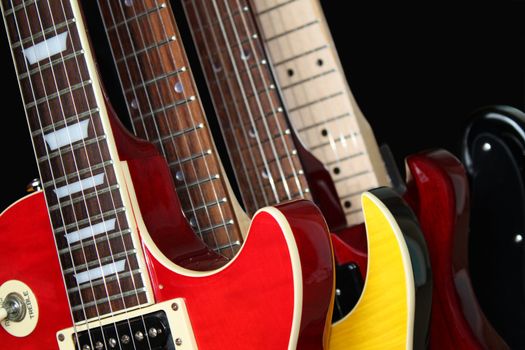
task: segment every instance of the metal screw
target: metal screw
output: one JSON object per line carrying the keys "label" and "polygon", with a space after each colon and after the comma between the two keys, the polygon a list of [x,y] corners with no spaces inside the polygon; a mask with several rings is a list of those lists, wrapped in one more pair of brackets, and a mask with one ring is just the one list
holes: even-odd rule
{"label": "metal screw", "polygon": [[117,342],[114,338],[110,338],[108,342],[111,348],[115,348],[117,344]]}
{"label": "metal screw", "polygon": [[142,341],[144,339],[144,335],[141,331],[137,331],[135,334],[135,339],[138,341]]}
{"label": "metal screw", "polygon": [[98,341],[95,344],[95,348],[96,350],[100,350],[104,349],[104,346],[102,342]]}
{"label": "metal screw", "polygon": [[91,350],[91,349],[90,345],[86,345],[88,344],[84,345],[83,344],[82,350]]}
{"label": "metal screw", "polygon": [[482,149],[484,151],[490,151],[491,149],[491,144],[487,142],[483,144]]}
{"label": "metal screw", "polygon": [[177,338],[175,341],[175,344],[178,346],[182,345],[182,340],[181,338]]}
{"label": "metal screw", "polygon": [[61,342],[65,340],[65,337],[61,332],[58,336],[58,340]]}
{"label": "metal screw", "polygon": [[336,296],[340,296],[341,294],[341,290],[340,289],[336,289],[335,294]]}
{"label": "metal screw", "polygon": [[157,331],[156,329],[152,327],[152,329],[151,327],[148,331],[149,336],[152,338],[156,338],[157,336]]}
{"label": "metal screw", "polygon": [[516,243],[521,243],[523,240],[523,236],[521,234],[517,234],[514,239]]}
{"label": "metal screw", "polygon": [[171,308],[175,311],[177,311],[179,307],[177,303],[173,303],[171,306]]}
{"label": "metal screw", "polygon": [[129,344],[130,340],[131,340],[129,336],[127,335],[123,335],[121,338],[121,342],[124,344]]}

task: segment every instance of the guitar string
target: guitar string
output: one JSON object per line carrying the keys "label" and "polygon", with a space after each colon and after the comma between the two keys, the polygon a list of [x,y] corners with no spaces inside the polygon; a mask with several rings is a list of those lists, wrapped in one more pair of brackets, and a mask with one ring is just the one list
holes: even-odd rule
{"label": "guitar string", "polygon": [[[140,67],[140,64],[137,52],[134,47],[134,43],[131,39],[132,36],[126,22],[123,23],[126,23],[126,28],[128,35],[129,39],[128,41],[133,49],[134,57],[138,67]],[[134,95],[137,96],[135,85],[133,83],[133,79],[129,69],[128,62],[124,59],[124,64],[129,77]],[[186,186],[184,186],[188,194],[189,201],[192,208],[192,212],[196,213],[195,206],[187,185],[185,176],[183,180]],[[173,144],[176,146],[170,124],[167,115],[167,110],[163,111],[170,133],[170,136]],[[158,128],[155,116],[152,116],[156,130],[159,140],[161,140],[161,133]],[[116,29],[116,33],[119,39],[119,43],[122,51],[125,56],[125,52],[122,46],[122,41],[120,37],[120,33]],[[139,68],[139,74],[142,81],[142,85],[145,86],[145,81],[143,77],[143,71]],[[153,112],[153,107],[149,98],[149,94],[145,93],[147,99],[150,107],[151,112]],[[116,23],[115,17],[110,5],[108,3],[109,8],[112,18],[113,22]],[[182,159],[178,152],[178,147],[174,147],[177,159]],[[201,233],[200,226],[197,227],[197,231],[203,240],[205,240]],[[121,4],[120,5],[123,18],[127,17]],[[159,97],[162,97],[159,87],[155,85]],[[150,61],[148,61],[151,70],[154,76],[154,71]],[[164,146],[161,141],[160,144],[162,145],[164,154],[167,155],[167,151],[164,151]],[[191,163],[193,166],[195,175],[198,176],[192,161]],[[205,201],[204,196],[202,196],[202,190],[201,192],[201,197],[204,203]],[[184,139],[187,145],[188,150],[190,148],[188,144],[186,139]],[[136,11],[133,18],[137,18]],[[140,119],[144,124],[144,117]],[[176,108],[174,113],[178,116]],[[107,30],[106,33],[109,38],[109,33]],[[140,29],[140,24],[137,22],[138,25]],[[200,225],[200,223],[196,222],[197,225]],[[107,24],[105,28],[109,28]],[[144,46],[146,42],[143,40]],[[216,199],[217,203],[218,201],[217,197]],[[129,107],[128,105],[128,110],[130,110]],[[114,55],[112,49],[112,54]],[[146,133],[147,137],[149,135]],[[125,86],[121,84],[123,87]],[[139,112],[141,111],[139,108]],[[160,51],[159,56],[160,58]],[[218,246],[218,244],[215,245]]]}
{"label": "guitar string", "polygon": [[[228,243],[233,256],[235,255],[235,251],[234,251],[230,232],[230,228],[226,223],[223,211],[222,206],[218,206],[218,208],[226,233],[228,239]],[[160,20],[161,26],[165,36],[167,36],[166,27],[162,16],[160,10],[156,10]],[[166,9],[171,16],[175,32],[178,33],[171,6],[168,3],[167,9]],[[212,187],[214,198],[217,203],[219,200],[215,184],[212,181]],[[189,105],[185,105],[188,111],[194,127],[195,123],[192,110]],[[170,56],[176,67],[176,57],[172,50],[171,44],[169,47]],[[187,75],[190,81],[196,86],[193,80],[193,77],[191,69],[187,71]],[[204,162],[208,176],[210,176],[210,171],[207,159],[205,156]],[[203,150],[202,142],[197,132],[197,139],[199,143],[199,149]],[[181,45],[180,48],[182,58],[185,53],[180,40]],[[226,179],[222,179],[219,180],[223,186],[225,186]],[[215,240],[215,244],[217,244],[217,239],[213,228],[213,235]],[[210,217],[207,206],[205,208],[207,216]],[[195,103],[199,103],[199,106],[203,112],[200,100]],[[149,16],[148,21],[151,28],[152,26]],[[182,92],[184,97],[186,97],[184,93],[184,85]],[[198,91],[195,91],[196,96],[199,96]],[[219,174],[219,164],[216,164]],[[224,188],[225,194],[227,193],[226,188]],[[211,134],[210,136],[210,144],[211,142]],[[232,216],[233,214],[233,207],[232,209]],[[169,91],[173,93],[171,89]],[[218,156],[217,152],[215,156]]]}
{"label": "guitar string", "polygon": [[[204,210],[212,228],[212,236],[216,247],[218,248],[219,246],[216,235],[216,229],[207,206],[204,206]],[[170,121],[178,121],[179,119],[178,113],[179,108],[175,106],[174,110],[176,118],[168,118],[166,115],[166,120],[173,145],[176,146]],[[226,233],[230,247],[233,248],[230,232],[222,211],[220,205],[218,208],[220,212],[222,223]],[[196,127],[194,115],[189,103],[186,103],[182,108],[186,108],[193,126],[194,128]],[[161,25],[160,27],[163,31],[165,37],[168,37],[161,13],[158,6],[156,13],[159,18]],[[177,61],[175,56],[173,53],[172,45],[168,45],[168,49],[171,60],[174,64],[177,68]],[[213,196],[217,204],[219,201],[215,184],[212,180],[210,184],[213,192],[212,196]],[[202,186],[198,184],[197,188],[204,205],[207,201]],[[208,178],[211,178],[211,174],[206,156],[203,160]],[[202,141],[197,131],[196,135],[196,139],[199,145],[198,149],[203,150]],[[146,45],[146,41],[141,26],[138,26],[139,32],[144,45]],[[194,174],[198,180],[198,173],[194,161],[190,161]],[[146,61],[148,62],[151,72],[154,73],[153,66],[149,55],[146,55]],[[146,19],[150,28],[153,28],[150,16],[146,16]],[[170,99],[175,100],[172,89],[169,87]],[[191,146],[184,136],[184,140],[188,149],[193,153],[191,150]],[[193,208],[194,217],[197,222],[198,220],[198,212]],[[157,46],[155,49],[158,53],[158,57],[162,58],[160,50]],[[183,85],[182,95],[186,100],[186,93]],[[167,11],[171,11],[168,4],[165,9]],[[157,83],[155,83],[160,96],[160,90]],[[189,69],[185,73],[190,74]],[[155,125],[157,121],[154,118]],[[200,236],[203,237],[202,231]],[[182,84],[181,79],[178,80]],[[157,5],[156,0],[154,5]],[[177,128],[182,130],[182,127]],[[196,98],[198,95],[196,92]]]}
{"label": "guitar string", "polygon": [[[260,154],[260,158],[263,162],[267,177],[271,187],[271,190],[276,201],[279,198],[273,177],[270,171],[270,167],[260,139],[255,121],[253,117],[253,112],[250,106],[245,88],[235,59],[230,47],[226,44],[226,50],[222,49],[212,25],[209,25],[211,34],[212,34],[214,44],[221,58],[221,65],[225,68],[223,57],[221,51],[226,51],[232,65],[234,72],[234,77],[239,87],[246,110],[249,115],[249,119],[257,144]],[[206,6],[202,4],[207,20],[208,24],[213,22]],[[247,145],[251,144],[246,133],[246,128],[242,127],[244,139]],[[242,114],[238,115],[240,125],[244,126],[245,122],[242,118]],[[223,38],[227,44],[228,42],[227,38],[224,38],[225,33],[222,31]],[[254,212],[259,208],[258,203],[254,203],[257,205],[253,210]],[[255,174],[259,174],[257,167],[254,167]],[[242,152],[239,148],[236,152],[240,152],[242,158]],[[262,184],[262,191],[265,191],[264,184]],[[257,96],[254,92],[253,97]],[[228,120],[231,126],[231,120]]]}
{"label": "guitar string", "polygon": [[[292,198],[285,174],[279,161],[279,154],[272,139],[273,135],[269,129],[267,118],[266,120],[265,115],[261,100],[257,93],[257,89],[254,82],[254,79],[246,58],[244,64],[251,89],[255,97],[256,102],[259,115],[261,115],[265,131],[268,138],[272,154],[275,160],[280,178],[288,199]],[[229,39],[225,28],[225,24],[222,19],[220,11],[217,4],[217,1],[213,0],[212,2],[215,14],[218,20],[219,26],[225,40],[228,50],[231,55],[231,48],[233,46]],[[246,55],[238,34],[235,23],[232,21],[231,25],[237,41],[236,44],[240,49],[241,55]],[[269,96],[267,87],[265,87],[265,91],[270,103],[272,113],[275,117],[275,110],[272,102]],[[227,17],[231,18],[232,14],[227,3],[224,2],[228,15]],[[273,174],[271,174],[271,167],[266,168],[268,176],[273,179]],[[253,56],[255,57],[256,53],[252,52]],[[259,74],[261,72],[259,66]],[[251,114],[250,117],[254,118]],[[241,11],[241,17],[242,15],[242,9]]]}
{"label": "guitar string", "polygon": [[[116,219],[116,225],[120,233],[120,237],[124,250],[126,247],[121,226],[116,209],[115,200],[112,191],[108,192]],[[127,309],[128,307],[125,299],[121,281],[117,271],[116,272],[116,280],[121,300],[124,307],[124,313],[127,314]],[[115,295],[110,296],[106,279],[106,276],[102,275],[103,284],[107,297],[107,302],[112,315],[114,312],[111,297],[114,297]],[[112,247],[107,230],[106,224],[104,221],[105,234],[108,248],[112,263],[116,266]],[[82,142],[86,151],[86,159],[90,173],[93,175],[93,171],[91,169],[90,155],[87,149],[84,139],[80,142]],[[102,264],[96,241],[93,233],[92,237],[94,244],[93,246],[97,254],[97,258],[100,268],[102,268]],[[137,302],[140,307],[140,300],[133,275],[132,273],[131,279]],[[99,195],[95,191],[95,196],[100,214],[104,213],[103,212]],[[92,234],[93,232],[92,222],[86,200],[84,203],[88,217],[88,221],[90,224]],[[82,80],[82,74],[79,62],[78,57],[75,57],[75,61],[78,75]],[[85,102],[88,107],[89,105],[89,98],[85,86],[82,88]],[[97,299],[94,293],[93,297],[95,305],[94,306],[97,311],[100,324],[100,315],[98,311],[98,301],[101,299]],[[73,93],[71,92],[72,101],[75,111],[75,115],[78,115],[78,111]],[[67,19],[67,15],[62,0],[60,3],[64,19]],[[97,143],[98,152],[101,159],[104,159],[100,144]],[[64,69],[68,84],[68,86],[71,86],[68,70]],[[132,269],[129,255],[126,254],[125,259],[130,269]],[[126,318],[130,334],[132,334],[130,320]],[[92,126],[94,135],[98,137],[95,125],[93,122]],[[85,30],[85,28],[78,28],[78,22],[76,22],[77,30],[80,39],[80,30]],[[72,48],[74,49],[74,42],[70,34],[69,39]],[[109,180],[108,173],[105,168],[103,168],[104,176]],[[55,30],[55,34],[57,34],[55,22],[53,16],[51,16]],[[117,335],[119,332],[115,321],[113,324]],[[64,62],[63,53],[59,52],[63,62]],[[47,2],[50,12],[52,11],[48,0]],[[88,58],[84,57],[86,65],[88,64]],[[106,342],[104,332],[102,332],[104,342]],[[74,4],[70,1],[70,7]],[[102,118],[102,117],[99,111],[99,117]],[[76,120],[80,122],[78,116]],[[116,171],[114,168],[115,175],[116,177]],[[94,118],[92,114],[90,118]],[[76,170],[78,171],[78,166]]]}
{"label": "guitar string", "polygon": [[[329,140],[330,148],[336,159],[330,162],[331,166],[335,161],[336,168],[332,166],[329,170],[333,172],[335,168],[343,169],[342,160],[345,157],[339,154],[341,150],[338,144],[345,150],[341,151],[345,154],[352,154],[350,149],[349,144],[346,140],[344,129],[342,127],[338,137],[333,137],[334,127],[329,127],[330,123],[327,118],[323,118],[322,123],[323,129],[329,131],[327,136]],[[365,157],[368,153],[362,139],[360,142],[357,138],[362,137],[360,133],[353,131],[349,123],[352,119],[355,123],[356,114],[352,104],[347,97],[348,93],[344,91],[345,101],[344,105],[349,117],[350,121],[345,118],[347,122],[344,126],[350,131],[352,145],[358,150],[360,149]],[[301,45],[293,45],[291,35],[287,34],[282,38],[277,39],[274,43],[274,47],[279,51],[281,57],[284,57],[285,48],[293,48],[294,46],[305,47],[312,46],[305,43],[305,36],[301,35],[299,38]],[[273,33],[277,33],[277,28],[284,27],[283,23],[289,22],[283,18],[284,14],[284,9],[275,9],[276,14],[270,13],[265,13]],[[304,118],[305,114],[311,116],[314,120],[312,124],[316,124],[314,106],[309,106],[299,111],[295,112],[300,114],[302,120],[311,118]],[[300,88],[303,96],[307,96],[306,91],[305,83],[302,83],[298,86],[294,86],[291,92],[296,102],[298,94],[296,92],[297,88]],[[329,57],[334,56],[332,45],[326,42],[324,34],[321,38],[329,51]],[[307,145],[313,145],[312,136],[309,132],[305,132],[300,136],[308,139]],[[359,184],[353,185],[347,180],[345,188],[353,188],[358,187],[360,192],[366,190]],[[334,111],[334,103],[330,102],[326,104],[331,112],[327,115],[339,115],[340,113]],[[344,85],[344,76],[341,76],[342,73],[337,65],[333,69],[336,74],[342,79]],[[293,71],[300,74],[300,70],[296,68],[299,63],[290,63],[295,69]],[[344,204],[345,203],[341,203],[346,216],[351,214]],[[272,0],[265,2],[265,8],[273,7]],[[313,6],[310,0],[303,0],[308,3],[304,5],[308,7]],[[356,190],[348,189],[344,193],[356,193]],[[335,121],[338,125],[342,125],[341,121]],[[287,44],[283,45],[282,41],[286,40]],[[338,198],[342,201],[342,193]],[[366,167],[371,169],[371,163]],[[378,181],[374,175],[376,185]],[[300,75],[298,81],[302,81]],[[360,206],[359,201],[355,204]],[[320,20],[316,15],[315,19]],[[355,126],[359,131],[359,126]],[[321,27],[318,31],[321,32]],[[355,206],[351,209],[354,210]],[[345,90],[343,85],[343,91]]]}
{"label": "guitar string", "polygon": [[[288,188],[288,184],[284,176],[282,176],[283,180],[283,186],[289,199],[291,199],[290,193]],[[222,21],[218,15],[219,19],[218,21],[221,26],[222,31],[225,38],[225,41],[229,44],[229,40],[227,35],[224,31],[224,25]],[[234,23],[233,25],[233,29],[238,41],[238,47],[242,47],[237,30]],[[248,73],[248,77],[253,88],[254,87],[253,78],[250,70]],[[266,119],[262,119],[267,133],[269,134],[269,130],[268,125]],[[275,148],[272,142],[271,138],[269,138],[272,150],[275,155]],[[234,18],[233,17],[230,9],[227,7],[230,19]],[[260,109],[261,109],[261,103],[257,95],[257,102]],[[216,15],[218,13],[217,6],[215,2],[214,3]],[[281,164],[277,163],[278,167],[282,174]],[[276,109],[272,108],[274,117],[276,114]],[[268,95],[268,89],[265,90],[267,97]],[[278,162],[279,161],[278,157],[275,157],[275,160]],[[270,100],[270,104],[273,106],[273,101]],[[279,198],[277,198],[277,202],[281,202]],[[258,68],[260,73],[261,71],[260,66]],[[228,48],[233,45],[230,44]],[[245,61],[245,67],[247,64]],[[289,156],[287,148],[286,150]],[[293,176],[296,176],[295,172]],[[292,171],[294,170],[292,167]],[[228,51],[231,52],[231,50]],[[256,55],[256,53],[253,54]],[[282,134],[282,130],[281,131]]]}
{"label": "guitar string", "polygon": [[[213,91],[211,84],[215,80],[217,83],[218,91],[220,95],[219,101],[214,93],[210,93],[217,114],[223,108],[227,115],[228,121],[232,119],[225,95],[226,95],[220,82],[221,79],[218,74],[220,70],[214,66],[218,63],[212,61],[212,57],[213,53],[206,40],[203,41],[206,51],[210,53],[208,57],[209,63],[215,79],[206,79],[207,86],[210,91]],[[265,191],[256,192],[251,181],[247,178],[248,190],[252,196],[247,196],[246,191],[241,191],[241,196],[246,206],[246,211],[249,213],[256,210],[258,207],[256,198],[257,193],[262,195],[265,205],[270,205]],[[243,170],[244,174],[248,174],[248,168],[245,164],[252,163],[252,169],[257,169],[256,158],[257,157],[253,156],[239,163]],[[233,106],[235,110],[235,115],[239,118],[241,114],[238,98],[232,98]],[[239,153],[240,157],[245,157],[244,153],[240,152],[241,148],[238,138],[232,137],[235,143],[236,149]],[[194,7],[196,21],[198,22],[198,27],[204,32],[204,28],[197,10]],[[221,131],[224,137],[227,138],[226,127],[223,120],[219,119],[221,126]],[[227,75],[226,74],[225,80],[229,91],[231,94],[234,90]],[[259,187],[264,189],[260,174],[257,170],[255,173],[257,181],[260,185]],[[205,67],[206,63],[204,59],[205,55],[197,55],[202,66]],[[236,170],[234,174],[238,184],[243,183],[239,174]],[[182,1],[187,16],[190,10],[188,8],[187,1]],[[232,153],[227,152],[232,164],[236,163]],[[190,31],[197,42],[197,38],[194,29],[190,25]],[[221,63],[221,67],[225,67],[222,55],[217,55]],[[246,132],[243,133],[246,144],[250,144],[249,139],[246,138]],[[243,100],[245,106],[250,114],[250,111],[245,99]],[[240,119],[240,127],[244,130],[245,126]],[[251,200],[255,201],[254,205],[250,206]],[[241,84],[238,89],[242,89]],[[215,36],[213,32],[210,35]]]}
{"label": "guitar string", "polygon": [[[30,86],[30,90],[34,101],[37,101],[29,66],[24,57],[22,55],[22,60],[28,74],[28,79]],[[35,46],[34,37],[29,19],[28,11],[25,3],[22,3],[22,8],[24,11],[28,26],[29,38],[31,39],[32,47]],[[45,140],[43,140],[44,152],[45,152],[55,190],[58,188],[54,175],[53,169],[47,148],[45,144]],[[18,38],[21,43],[23,39],[18,21],[17,14],[13,6],[13,17],[15,24]],[[44,96],[48,96],[43,77],[40,61],[37,62],[38,71],[43,84]],[[77,334],[76,324],[71,305],[71,301],[68,294],[68,298],[69,308],[75,334]],[[35,110],[38,122],[43,136],[42,118],[37,104]],[[25,98],[21,90],[21,95],[27,115],[29,129],[32,130],[30,121],[29,120],[29,112],[26,107]],[[53,130],[56,131],[55,124],[53,121],[50,104],[48,99],[46,99],[47,108],[50,114]],[[76,274],[76,268],[71,250],[68,242],[68,247],[69,253],[72,263],[73,270]],[[38,161],[39,156],[37,150],[35,140],[31,137],[40,172],[40,165]],[[65,168],[64,161],[61,156],[62,151],[59,147],[58,151],[60,155],[60,162],[65,173],[66,173]],[[60,206],[59,211],[61,219],[65,224],[65,216]],[[42,19],[36,3],[35,6],[38,15],[38,19],[42,24]],[[58,249],[58,243],[55,236],[54,239],[57,252],[57,257],[59,257]],[[64,275],[62,275],[63,281],[66,288],[68,288]],[[87,316],[85,308],[82,308],[84,316],[87,320]],[[88,333],[90,338],[90,342],[93,343],[89,329],[88,325]],[[47,51],[49,52],[48,43],[44,40]],[[63,263],[60,258],[58,258],[62,270]],[[81,304],[84,305],[82,295],[80,295]],[[84,256],[85,258],[85,253],[83,245],[81,245]],[[63,108],[61,100],[59,104],[62,111]],[[91,289],[94,295],[93,285],[90,283]],[[73,213],[76,222],[76,212]],[[4,18],[7,22],[7,18],[4,14]],[[19,48],[23,51],[23,45]],[[54,79],[56,87],[56,76]],[[43,195],[47,198],[45,191]],[[50,213],[49,213],[51,224],[52,224]],[[51,225],[53,229],[53,236],[54,234],[54,227]],[[68,184],[67,177],[65,183]],[[20,85],[22,83],[19,77]],[[52,70],[53,75],[54,77],[54,70]],[[70,140],[70,136],[68,133],[68,137]],[[71,195],[69,194],[69,198],[71,199]],[[14,49],[11,47],[14,54]],[[77,288],[79,285],[77,281]]]}
{"label": "guitar string", "polygon": [[[121,301],[124,307],[123,313],[128,315],[128,306],[125,299],[121,281],[118,273],[116,270],[116,281],[117,283]],[[102,275],[103,284],[106,291],[110,313],[114,314],[113,306],[111,298],[115,296],[115,295],[110,296],[106,280],[106,276]],[[138,307],[143,308],[141,304],[136,282],[133,274],[131,274],[131,280]],[[109,234],[106,229],[105,233],[108,247],[112,263],[116,266],[113,252],[113,248],[109,239]],[[123,248],[127,251],[122,229],[120,222],[117,218],[115,222],[119,233]],[[117,217],[117,213],[113,191],[108,192],[115,215]],[[95,192],[95,196],[97,200],[97,204],[101,215],[103,212],[101,202],[98,193]],[[75,56],[76,67],[79,77],[83,78],[78,58]],[[82,88],[85,102],[89,107],[89,98],[85,86]],[[102,264],[98,252],[98,247],[93,235],[94,247],[97,252],[97,257],[99,261],[100,268],[102,268]],[[124,258],[131,272],[132,266],[130,259],[130,257],[127,253]],[[88,167],[92,175],[91,166],[91,162],[86,147],[86,159],[88,163]],[[61,5],[63,17],[68,18],[62,1],[58,1]],[[98,152],[101,159],[104,159],[102,150],[99,143],[97,143]],[[126,322],[131,335],[132,334],[131,323],[128,317],[126,317]],[[75,114],[77,114],[76,101],[71,93],[73,104],[75,107]],[[67,69],[64,70],[64,71],[68,80],[68,85],[71,86]],[[78,21],[77,24],[77,31],[80,39],[80,30],[86,30],[86,28],[78,28]],[[119,332],[116,322],[113,323],[117,335]],[[71,36],[68,37],[72,47],[74,47],[74,43]],[[108,173],[105,168],[103,168],[104,174],[109,181]],[[98,300],[94,297],[94,302],[98,312]],[[87,66],[89,65],[88,63],[89,57],[85,56],[84,59]],[[94,134],[98,137],[94,124],[92,125]],[[87,202],[83,201],[86,207],[86,211],[89,216],[89,211],[87,206]],[[119,190],[119,199],[124,203],[122,196]],[[113,169],[115,176],[118,180],[116,169]],[[126,220],[128,228],[130,229],[129,224],[130,220]],[[130,337],[133,343],[135,342],[134,337]],[[70,6],[72,7],[74,1],[70,1]],[[51,16],[54,26],[55,24],[53,16]],[[104,221],[104,228],[107,229],[106,223]],[[99,118],[102,119],[102,116],[99,111]],[[86,146],[84,139],[82,139],[82,143]],[[108,149],[110,142],[106,141]],[[63,55],[61,51],[60,54],[63,61]],[[97,87],[93,86],[93,93]],[[143,321],[144,328],[146,328],[144,320]],[[105,342],[105,335],[102,336]],[[106,132],[103,128],[104,136]],[[91,226],[91,231],[93,232],[93,228]],[[49,7],[49,0],[47,0],[48,5]],[[78,2],[74,3],[79,6]],[[89,219],[90,224],[93,222]],[[89,74],[89,66],[88,68],[88,76]],[[119,161],[117,157],[115,161]],[[138,259],[135,253],[135,258]]]}
{"label": "guitar string", "polygon": [[[13,14],[14,23],[16,27],[16,34],[18,35],[18,39],[22,40],[21,30],[18,22],[17,13],[14,9],[14,5],[11,4],[11,8],[13,9],[12,16]],[[30,86],[30,90],[34,101],[36,101],[35,90],[34,92],[33,84],[31,80],[31,76],[29,74],[28,78]],[[31,136],[31,141],[33,145],[35,156],[38,161],[38,155],[35,140]],[[46,159],[49,164],[49,168],[52,169],[50,160],[48,152],[46,147],[43,148],[46,154]],[[36,108],[37,119],[41,130],[42,127],[40,115],[40,111]],[[13,55],[15,58],[14,49],[11,44],[12,40],[10,34],[6,33],[8,38]],[[74,320],[71,306],[71,302],[68,296],[67,300],[68,300],[70,314],[72,321]],[[27,121],[30,131],[32,128],[29,119],[29,115],[26,109]],[[24,106],[27,104],[25,102],[26,98],[23,93],[22,95],[22,90],[20,95],[22,99]],[[27,63],[24,58],[22,58],[27,72],[29,72],[29,68]],[[7,27],[7,17],[4,10],[3,16]],[[64,276],[62,274],[62,280],[67,289],[67,287]],[[17,65],[20,63],[15,61],[15,67],[18,73]],[[55,246],[57,250],[57,257],[58,253],[57,243],[54,239]],[[62,270],[62,262],[59,258],[59,263]],[[54,182],[54,175],[52,171],[50,172]],[[76,333],[76,326],[73,321],[74,330]],[[59,211],[62,218],[64,217],[62,211]],[[40,175],[41,173],[41,169],[39,165],[38,168]],[[43,191],[44,197],[47,197],[45,191]],[[21,84],[20,78],[18,78],[20,83]],[[70,256],[72,260],[72,258],[70,251]],[[8,0],[8,6],[10,3]],[[31,32],[30,27],[29,30]],[[26,15],[27,18],[27,12]]]}
{"label": "guitar string", "polygon": [[[266,81],[265,76],[260,66],[258,66],[259,74],[264,83],[266,94],[270,102],[272,111],[274,111],[272,115],[276,122],[279,132],[279,136],[283,145],[283,147],[286,152],[286,156],[294,177],[295,184],[299,192],[301,198],[305,198],[306,189],[303,189],[300,181],[298,175],[302,175],[303,170],[297,170],[293,161],[292,156],[285,138],[285,133],[282,129],[277,116],[269,90],[269,85]],[[252,11],[251,5],[248,1],[245,6],[241,6],[239,0],[236,0],[237,6],[240,12],[245,32],[249,35],[250,33],[248,24],[245,13]],[[232,23],[238,42],[240,42],[240,38],[237,31],[231,12],[229,3],[225,2],[227,8],[230,15],[229,17]],[[271,67],[271,57],[270,57],[264,53],[264,47],[262,42],[260,42],[260,46],[263,53],[262,54],[268,62],[268,67]],[[251,48],[256,56],[257,52],[251,39],[249,42]],[[282,118],[291,133],[291,127],[285,117]],[[250,17],[255,31],[257,31],[257,26],[254,22],[254,18]],[[283,113],[286,113],[286,107],[283,105]],[[271,69],[269,69],[270,77],[272,73]],[[272,138],[271,140],[272,144],[275,142]],[[279,166],[281,167],[281,162],[278,161]],[[243,11],[244,7],[248,11]]]}
{"label": "guitar string", "polygon": [[[116,217],[116,225],[120,233],[120,237],[123,247],[126,247],[123,236],[122,231],[116,210],[115,202],[112,191],[109,191],[109,194],[114,212]],[[111,297],[114,297],[115,295],[110,296],[107,285],[106,276],[102,275],[102,279],[104,288],[106,291],[108,305],[111,313],[114,313]],[[127,307],[121,282],[117,272],[116,275],[116,279],[119,291],[121,301],[125,308],[124,312],[127,313]],[[112,247],[107,230],[107,227],[105,221],[104,224],[107,246],[109,250],[112,263],[115,264],[115,261]],[[88,168],[92,174],[90,156],[84,140],[82,142],[86,151],[86,159],[88,163]],[[137,302],[140,306],[140,300],[133,275],[132,274],[131,279]],[[96,250],[100,268],[103,266],[100,260],[100,254],[98,250],[98,246],[93,235],[94,249]],[[95,193],[100,214],[103,212],[101,202],[98,193]],[[82,71],[81,73],[78,57],[75,58],[77,71],[80,77],[82,77]],[[85,102],[89,107],[89,101],[85,87],[83,87],[83,91]],[[92,224],[92,222],[86,200],[84,202],[88,216],[88,222]],[[97,310],[98,315],[98,306],[100,299],[97,299],[94,294],[94,306]],[[71,94],[76,115],[78,115],[78,110],[76,106],[76,102],[72,94]],[[101,158],[104,159],[100,144],[97,144],[98,152]],[[64,18],[68,18],[62,2],[60,2]],[[131,265],[130,258],[127,254],[125,258],[131,271]],[[68,82],[68,85],[71,86],[68,72],[65,70],[66,77]],[[75,46],[73,40],[70,35],[69,40],[71,44],[71,48]],[[103,168],[104,174],[109,181],[108,174],[105,168]],[[95,136],[98,136],[95,126],[92,125]],[[128,326],[131,334],[131,326],[128,319]],[[117,334],[119,332],[114,322],[114,326]],[[63,55],[61,52],[60,54],[63,61]],[[48,1],[49,10],[51,10],[51,8]],[[93,234],[93,230],[92,225],[91,225],[91,230]],[[54,19],[52,16],[53,24],[54,25]],[[105,335],[102,336],[105,340]],[[55,28],[55,34],[56,32],[56,26]],[[81,31],[84,28],[80,28]]]}

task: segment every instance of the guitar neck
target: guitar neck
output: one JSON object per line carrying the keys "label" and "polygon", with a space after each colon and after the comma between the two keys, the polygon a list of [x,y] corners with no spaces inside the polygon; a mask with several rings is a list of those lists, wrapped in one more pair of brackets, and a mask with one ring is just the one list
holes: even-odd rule
{"label": "guitar neck", "polygon": [[1,0],[2,10],[39,170],[42,181],[59,260],[74,322],[79,322],[136,307],[151,302],[151,291],[137,235],[131,229],[127,198],[111,128],[79,7],[76,1],[59,0],[45,1],[17,1]]}
{"label": "guitar neck", "polygon": [[307,183],[281,102],[269,65],[249,7],[242,5],[237,1],[225,0],[184,0],[183,4],[217,115],[247,212],[252,214],[261,207],[297,198],[311,199]]}
{"label": "guitar neck", "polygon": [[358,107],[347,84],[327,23],[318,0],[253,0],[256,15],[265,44],[273,63],[277,79],[282,89],[284,101],[288,108],[290,121],[306,146],[330,171],[347,218],[347,223],[356,224],[363,221],[359,198],[361,193],[371,188],[389,184],[387,174],[371,129]]}
{"label": "guitar neck", "polygon": [[130,2],[98,0],[98,3],[128,109],[136,135],[152,142],[167,159],[183,209],[196,233],[213,249],[228,257],[233,257],[239,248],[242,240],[240,227],[234,215],[234,209],[227,185],[205,116],[171,8],[168,2],[159,2],[152,0]]}

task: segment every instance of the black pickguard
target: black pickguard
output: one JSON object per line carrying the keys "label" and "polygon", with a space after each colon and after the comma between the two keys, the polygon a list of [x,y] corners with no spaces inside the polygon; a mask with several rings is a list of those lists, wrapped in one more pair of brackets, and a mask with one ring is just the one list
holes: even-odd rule
{"label": "black pickguard", "polygon": [[462,156],[469,175],[472,203],[469,242],[469,257],[470,273],[474,289],[482,309],[494,327],[513,349],[525,349],[525,241],[525,155],[525,114],[515,108],[504,106],[495,106],[479,110],[473,117],[473,121],[466,130],[462,146]]}

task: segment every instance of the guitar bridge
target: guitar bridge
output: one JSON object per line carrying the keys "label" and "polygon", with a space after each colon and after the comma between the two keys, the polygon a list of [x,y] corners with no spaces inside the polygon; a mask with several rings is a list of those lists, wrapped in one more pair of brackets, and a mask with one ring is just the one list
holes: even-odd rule
{"label": "guitar bridge", "polygon": [[197,349],[186,308],[183,299],[175,299],[170,301],[135,310],[98,321],[94,321],[58,332],[57,339],[60,350],[107,350],[116,349],[125,350],[129,349],[148,350],[184,350]]}

